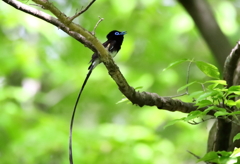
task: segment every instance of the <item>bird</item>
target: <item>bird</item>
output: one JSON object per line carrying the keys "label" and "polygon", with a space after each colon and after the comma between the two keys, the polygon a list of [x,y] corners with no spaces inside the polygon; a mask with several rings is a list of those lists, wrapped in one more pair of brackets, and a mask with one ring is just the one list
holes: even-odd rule
{"label": "bird", "polygon": [[[69,158],[70,164],[73,164],[72,145],[72,133],[73,125],[75,114],[77,107],[79,101],[84,88],[94,68],[101,63],[101,62],[97,53],[94,53],[89,63],[90,63],[90,66],[88,68],[88,72],[80,90],[78,96],[76,100],[72,114],[70,125],[69,144]],[[124,39],[124,35],[128,32],[124,31],[120,32],[121,31],[114,30],[110,32],[106,35],[107,41],[102,44],[107,50],[112,57],[112,58],[115,57],[121,48],[122,43]]]}

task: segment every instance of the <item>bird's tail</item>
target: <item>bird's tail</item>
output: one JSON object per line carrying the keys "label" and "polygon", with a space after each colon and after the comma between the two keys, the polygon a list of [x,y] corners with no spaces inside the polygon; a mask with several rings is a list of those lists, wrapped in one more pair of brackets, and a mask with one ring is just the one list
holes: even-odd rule
{"label": "bird's tail", "polygon": [[84,81],[80,90],[77,98],[75,103],[72,115],[70,125],[69,140],[69,158],[70,164],[73,164],[72,146],[72,132],[74,120],[75,114],[77,107],[79,101],[84,88],[91,74],[94,67],[95,67],[93,63],[89,66],[89,71]]}

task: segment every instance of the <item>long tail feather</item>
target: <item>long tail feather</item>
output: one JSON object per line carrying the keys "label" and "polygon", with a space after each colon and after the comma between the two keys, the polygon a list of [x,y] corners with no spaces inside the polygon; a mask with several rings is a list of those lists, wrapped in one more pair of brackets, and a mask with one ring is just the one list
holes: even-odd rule
{"label": "long tail feather", "polygon": [[75,103],[72,115],[70,125],[69,140],[69,158],[70,164],[73,164],[72,146],[72,132],[74,120],[75,114],[77,107],[79,101],[84,88],[92,72],[93,68],[92,66],[90,69],[89,67],[89,71],[86,77],[80,90],[77,98]]}

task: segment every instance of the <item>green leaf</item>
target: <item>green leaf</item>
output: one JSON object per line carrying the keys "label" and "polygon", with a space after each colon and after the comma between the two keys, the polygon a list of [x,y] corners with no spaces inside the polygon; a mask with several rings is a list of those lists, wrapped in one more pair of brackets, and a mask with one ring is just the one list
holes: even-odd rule
{"label": "green leaf", "polygon": [[222,112],[226,112],[226,109],[224,108],[222,108],[214,106],[214,110],[221,111]]}
{"label": "green leaf", "polygon": [[221,151],[215,152],[211,151],[213,152],[210,152],[205,155],[200,160],[199,158],[198,162],[203,161],[207,162],[211,162],[219,164],[234,164],[237,160],[236,158],[230,157],[231,153],[232,152]]}
{"label": "green leaf", "polygon": [[206,75],[213,78],[219,79],[219,76],[220,74],[217,67],[209,63],[204,62],[200,61],[197,61],[195,62],[199,69]]}
{"label": "green leaf", "polygon": [[130,101],[126,98],[124,98],[122,99],[115,104],[117,104],[125,102],[126,102]]}
{"label": "green leaf", "polygon": [[198,96],[204,94],[202,93],[206,93],[203,91],[197,91],[192,93],[188,96],[191,98],[198,97]]}
{"label": "green leaf", "polygon": [[196,82],[196,81],[189,83],[181,87],[176,91],[179,92],[185,89],[193,84],[197,83]]}
{"label": "green leaf", "polygon": [[218,156],[217,152],[212,152],[214,151],[210,152],[204,155],[205,156],[201,158],[196,162],[204,161],[213,162],[217,162],[218,160]]}
{"label": "green leaf", "polygon": [[229,90],[227,89],[226,88],[226,81],[224,80],[210,80],[205,82],[204,83],[204,84],[208,83],[212,83],[206,87],[210,90],[217,90],[223,92],[225,92]]}
{"label": "green leaf", "polygon": [[240,108],[240,99],[236,101],[236,104],[237,108]]}
{"label": "green leaf", "polygon": [[215,117],[216,115],[216,117],[229,115],[229,113],[225,111],[217,111],[214,115]]}
{"label": "green leaf", "polygon": [[186,118],[184,117],[185,118],[175,119],[173,120],[168,122],[163,128],[163,129],[167,128],[167,127],[172,125],[180,121],[182,121]]}
{"label": "green leaf", "polygon": [[138,90],[143,88],[143,86],[139,86],[134,88],[136,90]]}
{"label": "green leaf", "polygon": [[193,111],[189,113],[187,117],[184,118],[184,121],[189,121],[194,119],[197,118],[201,117],[205,115],[202,111],[196,110],[197,111]]}
{"label": "green leaf", "polygon": [[[238,133],[238,134],[234,136],[233,141],[234,143],[235,141],[240,139],[240,133]],[[239,151],[239,153],[240,153],[240,152]]]}
{"label": "green leaf", "polygon": [[189,61],[189,59],[183,59],[176,61],[170,64],[170,65],[163,69],[163,71],[165,71],[170,68],[177,65],[187,61]]}
{"label": "green leaf", "polygon": [[217,100],[225,98],[224,97],[223,91],[215,90],[214,91],[212,95],[211,94],[212,98],[212,99]]}
{"label": "green leaf", "polygon": [[238,86],[232,86],[227,90],[232,91],[240,91],[240,85],[236,85]]}
{"label": "green leaf", "polygon": [[[230,157],[240,157],[240,148],[235,148],[233,152]],[[240,133],[236,134],[239,135]],[[234,141],[235,141],[235,140],[234,139]]]}
{"label": "green leaf", "polygon": [[210,91],[206,92],[200,96],[199,97],[197,100],[198,101],[200,101],[207,98],[217,94],[217,91],[213,90],[214,91]]}
{"label": "green leaf", "polygon": [[228,98],[231,99],[239,96],[235,95],[229,95]]}
{"label": "green leaf", "polygon": [[196,107],[197,105],[199,109],[200,108],[208,106],[213,104],[214,103],[209,100],[200,100],[202,101],[198,101],[196,104]]}
{"label": "green leaf", "polygon": [[240,95],[240,91],[235,91],[237,90],[233,91],[228,89],[227,91],[227,95],[236,94],[234,95],[239,96]]}
{"label": "green leaf", "polygon": [[230,93],[233,93],[239,96],[240,95],[240,91],[233,91]]}
{"label": "green leaf", "polygon": [[[217,107],[215,106],[211,106],[209,107],[206,109],[205,109],[203,113],[206,115],[206,114],[212,110],[216,110],[214,111],[218,110],[216,111],[226,112],[226,109]],[[228,112],[228,114],[229,114],[229,113]]]}
{"label": "green leaf", "polygon": [[236,105],[236,102],[232,100],[227,100],[226,104],[231,107]]}
{"label": "green leaf", "polygon": [[211,83],[223,85],[227,85],[225,80],[210,80],[203,83]]}
{"label": "green leaf", "polygon": [[223,151],[219,151],[217,152],[220,157],[230,157],[231,153],[232,152]]}
{"label": "green leaf", "polygon": [[211,90],[215,89],[219,84],[213,83],[215,84],[208,85],[208,87],[207,88]]}
{"label": "green leaf", "polygon": [[228,115],[239,115],[240,113],[240,111],[235,111],[233,112],[232,112]]}

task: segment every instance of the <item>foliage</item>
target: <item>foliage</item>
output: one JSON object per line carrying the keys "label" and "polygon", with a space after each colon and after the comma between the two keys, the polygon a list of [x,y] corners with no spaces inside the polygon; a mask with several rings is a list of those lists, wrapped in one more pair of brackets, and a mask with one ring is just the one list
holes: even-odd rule
{"label": "foliage", "polygon": [[237,158],[233,156],[232,156],[230,152],[220,151],[218,152],[211,152],[207,153],[204,157],[199,160],[200,161],[213,162],[219,164],[233,164],[237,163]]}
{"label": "foliage", "polygon": [[[68,163],[68,128],[73,105],[80,87],[87,72],[88,63],[92,53],[82,45],[65,34],[58,29],[32,16],[17,11],[1,1],[0,10],[4,14],[0,14],[0,63],[1,67],[0,76],[0,104],[1,108],[0,123],[0,163],[30,163],[43,164]],[[171,120],[185,116],[185,114],[164,112],[149,107],[139,108],[126,103],[115,104],[122,97],[120,92],[107,74],[106,69],[102,66],[98,66],[91,77],[85,89],[78,110],[73,135],[73,151],[76,163],[90,164],[95,163],[137,163],[141,164],[156,163],[171,164],[193,163],[197,160],[185,151],[188,150],[202,156],[206,146],[207,130],[208,124],[192,126],[185,123],[178,123],[166,129],[162,128]],[[193,58],[211,63],[215,62],[189,16],[180,5],[173,1],[156,1],[137,0],[127,1],[104,0],[98,1],[85,13],[74,21],[91,31],[98,20],[98,16],[104,17],[104,21],[99,26],[96,31],[96,35],[101,41],[105,41],[105,35],[111,30],[116,29],[128,31],[120,53],[115,59],[121,70],[128,81],[133,87],[143,86],[142,90],[154,92],[164,96],[175,95],[177,88],[186,84],[187,65],[178,65],[163,72],[162,71],[168,64],[183,58]],[[238,14],[232,3],[227,1],[213,1],[216,16],[223,30],[234,43],[237,39],[237,29],[229,29],[230,25],[239,24],[234,15]],[[57,1],[53,3],[61,8],[66,15],[73,15],[77,9],[87,5],[88,1]],[[191,67],[190,79],[203,83],[209,79],[195,67]],[[197,91],[202,86],[191,85],[191,93]],[[188,102],[193,100],[186,96],[181,99]],[[239,101],[232,105],[239,106]],[[233,15],[227,17],[226,13]],[[30,5],[32,2],[25,1]]]}
{"label": "foliage", "polygon": [[[198,109],[203,108],[207,108],[202,111],[198,110],[190,112],[186,117],[176,119],[169,122],[165,127],[176,124],[180,121],[190,122],[193,124],[200,124],[198,123],[203,122],[208,113],[212,111],[214,112],[214,117],[210,118],[212,119],[220,117],[223,119],[228,119],[228,116],[232,116],[237,120],[233,123],[240,124],[240,122],[237,117],[240,113],[239,109],[239,100],[233,102],[232,98],[239,97],[240,95],[240,86],[232,86],[229,88],[226,87],[226,80],[209,80],[202,83],[194,81],[180,88],[179,91],[185,89],[194,84],[200,84],[203,86],[203,90],[197,91],[190,94],[189,96],[194,99],[195,105],[198,106]],[[236,148],[233,152],[226,152],[222,151],[214,152],[209,152],[199,159],[198,162],[202,161],[207,162],[213,162],[217,164],[230,164],[239,163],[239,149]],[[208,76],[214,78],[218,79],[219,73],[216,67],[208,63],[196,61],[195,62],[200,70]],[[238,134],[234,137],[233,141],[240,139],[240,134]],[[181,63],[177,61],[169,65],[172,66]],[[199,120],[200,117],[201,122],[196,122],[195,120]],[[235,109],[233,112],[230,108]],[[230,118],[229,121],[233,121]],[[188,60],[191,62],[193,61]]]}

